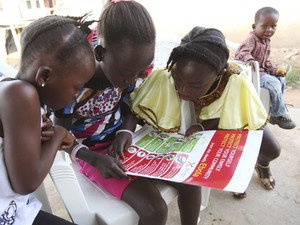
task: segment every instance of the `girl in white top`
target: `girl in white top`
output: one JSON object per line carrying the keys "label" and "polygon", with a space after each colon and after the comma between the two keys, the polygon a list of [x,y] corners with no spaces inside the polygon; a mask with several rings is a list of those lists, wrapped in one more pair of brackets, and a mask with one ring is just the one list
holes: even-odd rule
{"label": "girl in white top", "polygon": [[64,107],[71,102],[79,93],[80,88],[91,78],[95,71],[95,63],[93,51],[87,39],[88,27],[92,22],[84,22],[84,18],[70,18],[58,16],[48,16],[35,21],[23,30],[21,38],[21,59],[20,68],[15,79],[0,81],[0,177],[1,181],[0,192],[0,224],[6,225],[73,224],[48,213],[41,211],[41,203],[29,194],[38,188],[48,173],[58,149],[65,149],[71,147],[74,140],[72,135],[64,128],[60,126],[55,126],[45,115],[41,116],[41,107],[46,106],[56,110]]}

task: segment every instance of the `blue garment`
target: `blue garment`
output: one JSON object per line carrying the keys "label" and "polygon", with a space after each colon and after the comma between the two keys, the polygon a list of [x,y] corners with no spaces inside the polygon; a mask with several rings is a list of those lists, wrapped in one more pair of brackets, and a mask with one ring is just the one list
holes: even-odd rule
{"label": "blue garment", "polygon": [[268,89],[270,94],[270,116],[276,117],[280,116],[284,116],[288,114],[284,101],[284,100],[285,78],[281,77],[277,77],[266,73],[262,73],[260,79],[260,87],[263,88]]}

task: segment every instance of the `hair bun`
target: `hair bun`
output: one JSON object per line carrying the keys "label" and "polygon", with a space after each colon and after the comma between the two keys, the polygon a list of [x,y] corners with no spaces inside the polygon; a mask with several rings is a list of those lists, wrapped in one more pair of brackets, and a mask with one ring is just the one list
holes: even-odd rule
{"label": "hair bun", "polygon": [[[225,37],[222,32],[214,28],[206,28],[197,26],[192,29],[186,36],[182,38],[181,42],[180,47],[185,48],[191,51],[198,53],[197,55],[201,55],[203,59],[209,63],[213,66],[218,70],[225,68],[229,55],[229,51],[226,44]],[[215,45],[219,49],[216,51]]]}

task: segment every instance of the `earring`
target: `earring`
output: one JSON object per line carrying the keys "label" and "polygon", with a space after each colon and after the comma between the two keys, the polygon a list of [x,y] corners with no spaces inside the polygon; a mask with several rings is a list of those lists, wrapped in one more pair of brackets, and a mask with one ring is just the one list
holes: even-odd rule
{"label": "earring", "polygon": [[44,87],[45,87],[45,83],[42,83],[41,86]]}

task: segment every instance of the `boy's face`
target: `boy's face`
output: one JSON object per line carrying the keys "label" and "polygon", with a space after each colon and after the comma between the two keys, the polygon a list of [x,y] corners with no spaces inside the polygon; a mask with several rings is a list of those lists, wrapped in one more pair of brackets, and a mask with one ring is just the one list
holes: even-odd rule
{"label": "boy's face", "polygon": [[261,14],[258,20],[254,25],[253,23],[253,29],[256,35],[262,40],[269,40],[274,34],[276,30],[277,24],[279,17],[279,15],[275,13],[271,13],[267,14]]}

